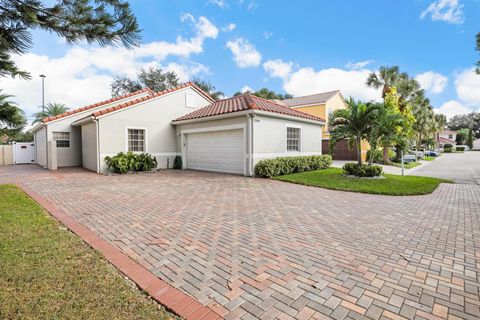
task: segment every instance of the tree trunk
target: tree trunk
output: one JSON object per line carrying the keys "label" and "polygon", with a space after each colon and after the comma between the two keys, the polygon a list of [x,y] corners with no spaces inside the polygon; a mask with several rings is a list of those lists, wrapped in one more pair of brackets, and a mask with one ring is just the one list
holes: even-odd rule
{"label": "tree trunk", "polygon": [[369,160],[368,163],[370,165],[372,165],[375,157],[376,150],[376,146],[372,145],[371,144],[370,152],[370,156],[368,160]]}
{"label": "tree trunk", "polygon": [[359,138],[356,139],[357,147],[357,157],[358,163],[361,167],[362,163],[362,154],[361,143],[361,139]]}
{"label": "tree trunk", "polygon": [[384,145],[383,148],[383,160],[384,164],[388,164],[390,162],[389,155],[389,145]]}

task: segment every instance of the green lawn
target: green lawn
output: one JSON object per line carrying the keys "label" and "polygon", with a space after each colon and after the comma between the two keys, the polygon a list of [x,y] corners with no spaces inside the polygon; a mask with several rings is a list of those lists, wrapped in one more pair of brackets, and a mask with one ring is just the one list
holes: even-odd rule
{"label": "green lawn", "polygon": [[[405,162],[404,164],[404,168],[406,169],[410,169],[421,165],[421,163],[419,162]],[[401,168],[402,167],[401,163],[392,162],[391,165],[397,167]]]}
{"label": "green lawn", "polygon": [[429,161],[433,161],[437,158],[435,157],[429,156],[425,156],[422,160]]}
{"label": "green lawn", "polygon": [[40,206],[14,185],[0,185],[0,319],[169,319],[174,316],[166,311],[158,304],[125,280],[102,256],[91,248],[72,233],[68,231],[47,214]]}
{"label": "green lawn", "polygon": [[366,193],[401,196],[402,195],[415,195],[428,194],[434,191],[440,183],[451,181],[434,178],[413,176],[402,176],[385,174],[386,179],[365,179],[344,177],[342,169],[338,168],[329,168],[329,169],[300,173],[281,176],[272,179],[300,184],[330,189]]}

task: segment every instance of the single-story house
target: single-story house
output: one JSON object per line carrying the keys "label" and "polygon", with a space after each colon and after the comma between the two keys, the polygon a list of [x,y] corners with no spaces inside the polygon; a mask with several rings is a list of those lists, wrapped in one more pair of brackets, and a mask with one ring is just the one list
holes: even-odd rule
{"label": "single-story house", "polygon": [[249,176],[253,175],[255,165],[260,159],[297,155],[322,155],[322,129],[326,120],[248,94],[218,101],[216,101],[191,82],[175,88],[156,93],[148,89],[108,102],[75,110],[66,115],[53,119],[46,119],[34,129],[37,148],[37,164],[50,167],[45,159],[56,155],[58,167],[67,166],[80,166],[96,172],[106,172],[105,157],[128,151],[149,153],[156,157],[159,168],[171,168],[176,155],[182,156],[183,167],[190,169],[235,173]]}

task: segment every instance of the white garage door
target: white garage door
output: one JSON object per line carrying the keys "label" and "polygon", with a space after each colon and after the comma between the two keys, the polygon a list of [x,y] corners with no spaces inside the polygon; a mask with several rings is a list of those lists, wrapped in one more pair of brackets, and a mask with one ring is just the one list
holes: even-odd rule
{"label": "white garage door", "polygon": [[244,174],[244,152],[243,129],[232,130],[205,132],[187,134],[186,139],[186,159],[187,157],[186,165],[188,169]]}

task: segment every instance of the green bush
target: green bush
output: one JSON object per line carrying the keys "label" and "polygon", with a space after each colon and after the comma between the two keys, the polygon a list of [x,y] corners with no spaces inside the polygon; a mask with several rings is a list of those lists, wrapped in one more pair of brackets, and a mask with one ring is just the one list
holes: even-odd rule
{"label": "green bush", "polygon": [[[375,152],[373,162],[378,163],[383,163],[383,149],[376,149]],[[389,160],[391,161],[395,159],[396,157],[396,152],[393,150],[389,150]],[[371,160],[370,159],[371,154],[372,150],[370,149],[371,150],[367,150],[367,161]]]}
{"label": "green bush", "polygon": [[181,156],[176,156],[174,160],[173,169],[182,169],[182,160]]}
{"label": "green bush", "polygon": [[458,151],[465,151],[465,147],[461,146],[463,147],[456,147],[455,150]]}
{"label": "green bush", "polygon": [[147,153],[136,154],[132,152],[125,153],[121,152],[116,155],[112,157],[105,157],[105,162],[109,170],[110,171],[123,174],[128,172],[149,171],[157,167],[157,162],[156,158]]}
{"label": "green bush", "polygon": [[444,144],[443,148],[444,146],[444,150],[445,149],[451,148],[449,149],[453,148],[453,145],[451,144]]}
{"label": "green bush", "polygon": [[309,156],[287,157],[282,157],[271,159],[262,160],[257,163],[255,167],[255,175],[262,178],[267,178],[294,173],[324,169],[329,168],[332,162],[332,157],[329,155],[321,155],[319,156]]}
{"label": "green bush", "polygon": [[447,153],[452,153],[453,149],[454,148],[449,147],[451,148],[445,148],[444,146],[444,152]]}
{"label": "green bush", "polygon": [[343,166],[343,170],[344,174],[353,176],[362,177],[373,177],[380,176],[382,173],[382,167],[377,165],[361,165],[361,166],[356,163],[347,163]]}

